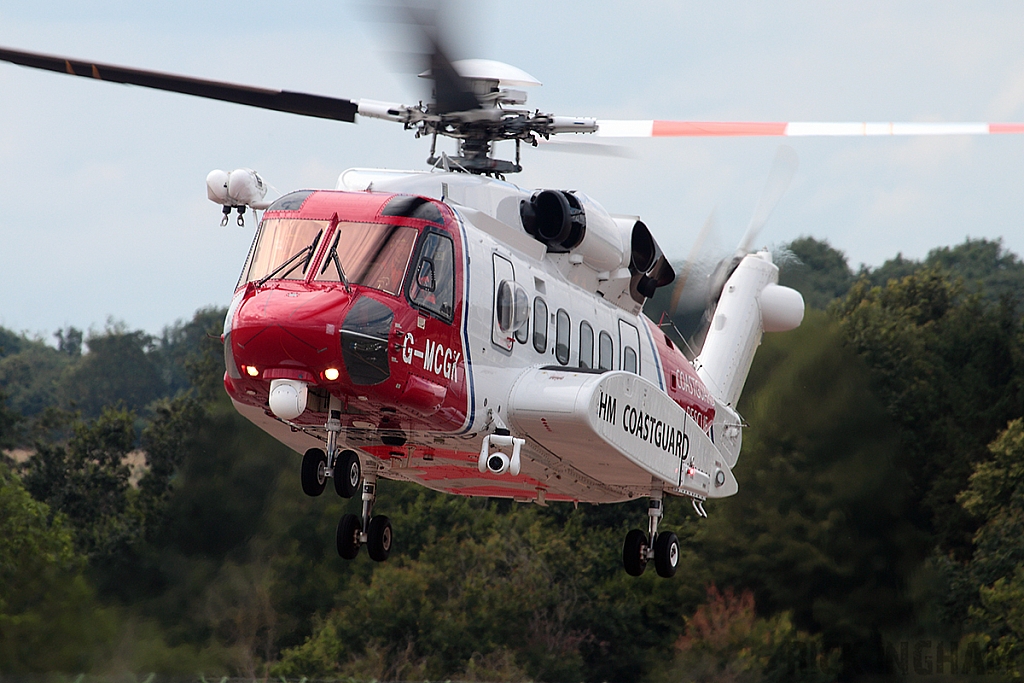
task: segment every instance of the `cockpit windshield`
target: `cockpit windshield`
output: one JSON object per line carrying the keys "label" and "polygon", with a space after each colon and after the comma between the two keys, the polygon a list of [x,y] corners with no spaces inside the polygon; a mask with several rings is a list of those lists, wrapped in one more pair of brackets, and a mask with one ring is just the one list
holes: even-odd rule
{"label": "cockpit windshield", "polygon": [[330,237],[329,247],[316,275],[316,281],[344,281],[378,289],[393,295],[399,293],[418,233],[415,228],[382,224],[360,223],[339,223],[334,233]]}
{"label": "cockpit windshield", "polygon": [[268,219],[263,221],[257,241],[243,278],[245,282],[271,278],[291,280],[304,280],[310,264],[321,239],[329,226],[329,221],[294,219]]}
{"label": "cockpit windshield", "polygon": [[413,227],[371,223],[340,222],[332,232],[330,221],[286,218],[264,219],[247,267],[243,271],[243,282],[260,281],[272,279],[306,280],[318,251],[325,251],[314,272],[316,282],[343,282],[347,285],[363,285],[395,295],[399,294],[419,231]]}

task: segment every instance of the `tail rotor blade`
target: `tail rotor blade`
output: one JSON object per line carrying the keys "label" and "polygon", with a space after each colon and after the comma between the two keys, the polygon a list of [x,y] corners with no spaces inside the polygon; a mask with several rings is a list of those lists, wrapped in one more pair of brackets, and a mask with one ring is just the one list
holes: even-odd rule
{"label": "tail rotor blade", "polygon": [[778,150],[771,170],[747,229],[737,248],[737,254],[742,255],[749,253],[758,235],[779,202],[786,192],[799,165],[797,153],[790,147],[782,145]]}
{"label": "tail rotor blade", "polygon": [[[701,277],[706,280],[709,273],[701,272],[708,264],[701,258],[705,242],[716,229],[717,223],[716,213],[712,210],[697,236],[692,247],[676,280],[670,300],[669,311],[675,314],[678,310],[688,283]],[[698,286],[691,283],[690,294],[685,299],[692,302],[699,300],[702,307],[706,305],[706,295],[698,296],[692,292]]]}

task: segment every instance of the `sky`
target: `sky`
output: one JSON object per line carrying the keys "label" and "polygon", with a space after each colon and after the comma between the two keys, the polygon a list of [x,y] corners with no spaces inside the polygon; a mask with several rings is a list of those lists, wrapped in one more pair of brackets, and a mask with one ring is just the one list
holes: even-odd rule
{"label": "sky", "polygon": [[[430,145],[391,123],[362,119],[356,125],[312,119],[4,65],[0,67],[0,326],[51,339],[53,331],[68,326],[100,331],[109,319],[153,333],[205,306],[228,304],[255,227],[220,226],[220,209],[205,197],[205,176],[214,169],[255,168],[278,193],[309,187],[333,188],[341,171],[351,167],[424,168]],[[558,115],[648,119],[797,121],[1024,121],[1024,3],[865,0],[698,3],[594,0],[572,3],[451,0],[443,20],[455,57],[496,59],[524,69],[545,85],[530,89],[528,105]],[[0,46],[266,87],[342,97],[414,103],[428,94],[410,66],[408,33],[385,23],[367,0],[247,3],[5,0],[0,6]],[[929,139],[787,139],[801,163],[789,191],[758,238],[762,246],[780,245],[804,234],[826,240],[846,254],[852,266],[878,265],[897,254],[919,259],[934,247],[961,243],[966,237],[1002,239],[1007,249],[1024,255],[1024,135]],[[725,252],[740,240],[770,169],[780,138],[629,140],[608,157],[526,149],[523,173],[508,179],[524,187],[582,190],[614,213],[641,215],[670,257],[683,259],[712,210],[719,224],[713,244]]]}

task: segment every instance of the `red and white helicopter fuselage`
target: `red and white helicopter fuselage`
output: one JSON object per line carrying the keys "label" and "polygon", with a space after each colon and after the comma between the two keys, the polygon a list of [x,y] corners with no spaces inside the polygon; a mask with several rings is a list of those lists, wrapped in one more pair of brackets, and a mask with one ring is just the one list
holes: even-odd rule
{"label": "red and white helicopter fuselage", "polygon": [[[795,291],[777,286],[777,269],[766,252],[746,257],[728,280],[701,355],[691,362],[658,326],[642,314],[644,278],[649,296],[661,253],[637,217],[613,217],[581,193],[526,191],[504,181],[465,174],[350,170],[341,175],[338,190],[295,192],[267,208],[225,322],[226,388],[240,413],[298,453],[325,448],[333,430],[337,450],[357,453],[363,475],[408,481],[451,494],[508,498],[520,501],[614,502],[669,493],[702,500],[735,494],[738,487],[731,471],[739,454],[741,422],[734,407],[762,331],[794,328],[803,316],[803,301]],[[567,204],[580,230],[561,222]]]}

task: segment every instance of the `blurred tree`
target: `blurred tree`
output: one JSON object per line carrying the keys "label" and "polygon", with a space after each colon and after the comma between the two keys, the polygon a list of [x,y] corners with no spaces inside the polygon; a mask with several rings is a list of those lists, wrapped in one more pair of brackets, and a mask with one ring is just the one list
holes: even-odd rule
{"label": "blurred tree", "polygon": [[10,408],[23,417],[32,418],[41,414],[49,407],[58,406],[63,395],[61,378],[74,361],[71,357],[56,350],[40,341],[22,339],[19,352],[0,358],[0,389],[7,393]]}
{"label": "blurred tree", "polygon": [[1016,254],[1006,251],[1001,240],[973,239],[968,238],[964,243],[956,246],[936,248],[930,251],[925,262],[926,266],[940,268],[949,272],[955,277],[962,278],[970,291],[980,293],[986,301],[995,303],[1006,297],[1016,302],[1021,301],[1021,294],[1024,290],[1024,264]]}
{"label": "blurred tree", "polygon": [[0,359],[10,355],[16,354],[20,352],[25,341],[23,337],[5,328],[0,327]]}
{"label": "blurred tree", "polygon": [[832,247],[827,240],[820,241],[812,237],[800,237],[783,246],[784,251],[796,258],[794,263],[791,259],[780,259],[779,284],[794,288],[802,294],[807,307],[823,310],[835,299],[845,296],[855,279],[844,253]]}
{"label": "blurred tree", "polygon": [[8,400],[4,391],[0,388],[0,454],[2,454],[2,449],[14,447],[18,442],[19,438],[18,430],[22,421],[22,417],[8,407]]}
{"label": "blurred tree", "polygon": [[68,402],[77,407],[88,417],[98,416],[106,406],[122,405],[135,412],[143,409],[151,402],[166,393],[166,386],[149,354],[153,343],[150,336],[141,331],[129,332],[121,325],[108,325],[104,333],[87,338],[88,353],[72,366],[63,378],[63,394]]}
{"label": "blurred tree", "polygon": [[711,683],[741,681],[807,681],[824,682],[836,680],[840,670],[838,648],[827,652],[820,637],[796,630],[787,611],[770,618],[757,617],[753,595],[749,590],[737,595],[731,590],[719,591],[713,583],[708,587],[707,599],[686,622],[686,632],[675,643],[675,655],[669,664],[659,668],[650,679],[654,683],[684,680]]}
{"label": "blurred tree", "polygon": [[969,639],[978,640],[979,635],[990,646],[984,655],[990,671],[1009,673],[1011,678],[1020,678],[1024,672],[1024,419],[1015,419],[989,447],[991,459],[978,464],[970,478],[969,487],[957,498],[966,510],[983,522],[974,538],[975,550],[972,559],[960,568],[958,589],[968,592],[966,603]]}
{"label": "blurred tree", "polygon": [[863,362],[841,343],[841,332],[825,315],[811,311],[798,331],[765,337],[739,408],[751,427],[745,431],[743,453],[734,471],[741,487],[738,496],[708,504],[709,519],[703,521],[694,539],[713,579],[723,585],[752,589],[766,615],[792,611],[796,627],[824,635],[826,647],[841,643],[851,645],[844,665],[856,656],[864,670],[878,672],[884,668],[872,644],[881,632],[912,622],[915,607],[908,595],[909,580],[930,549],[930,542],[908,523],[905,475],[894,466],[899,443],[882,404],[872,395]]}
{"label": "blurred tree", "polygon": [[0,673],[11,674],[87,671],[103,657],[114,636],[114,621],[109,612],[100,608],[83,574],[84,558],[75,552],[72,532],[66,525],[66,518],[33,499],[6,465],[0,462]]}
{"label": "blurred tree", "polygon": [[1022,407],[1022,345],[1021,322],[1009,304],[987,305],[978,294],[969,294],[944,271],[926,268],[900,280],[892,280],[884,287],[872,287],[865,278],[854,285],[848,297],[833,308],[846,342],[869,367],[872,387],[898,431],[901,447],[898,469],[908,482],[912,505],[908,510],[914,525],[931,533],[942,550],[963,559],[969,556],[975,525],[956,501],[956,495],[964,488],[975,465],[988,457],[986,446]]}
{"label": "blurred tree", "polygon": [[67,354],[73,358],[77,358],[81,356],[82,344],[84,336],[82,331],[74,327],[69,327],[65,329],[57,331],[54,336],[58,341],[58,351]]}
{"label": "blurred tree", "polygon": [[165,328],[150,355],[158,368],[167,388],[166,395],[171,396],[187,389],[193,389],[204,400],[210,400],[223,393],[222,382],[224,369],[223,348],[220,338],[227,310],[219,307],[206,307],[198,310],[189,322],[179,321]]}
{"label": "blurred tree", "polygon": [[36,454],[24,464],[24,485],[34,498],[66,516],[73,531],[76,550],[98,564],[115,561],[128,554],[139,538],[143,522],[131,501],[129,481],[130,469],[125,458],[135,445],[134,415],[124,410],[107,409],[93,422],[78,422],[73,425],[74,434],[66,445],[39,443]]}

